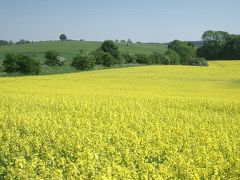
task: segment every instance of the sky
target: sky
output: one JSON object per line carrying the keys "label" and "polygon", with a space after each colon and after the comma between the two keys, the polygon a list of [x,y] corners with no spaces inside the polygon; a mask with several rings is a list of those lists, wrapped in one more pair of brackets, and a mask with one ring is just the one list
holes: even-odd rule
{"label": "sky", "polygon": [[62,32],[66,34],[68,38],[78,40],[82,39],[92,41],[100,41],[108,39],[126,39],[130,38],[132,41],[151,42],[168,42],[175,39],[184,40],[200,40],[204,31],[210,30],[220,30],[235,34],[240,34],[240,0],[0,0],[0,39],[17,41],[23,39],[32,41],[57,40]]}

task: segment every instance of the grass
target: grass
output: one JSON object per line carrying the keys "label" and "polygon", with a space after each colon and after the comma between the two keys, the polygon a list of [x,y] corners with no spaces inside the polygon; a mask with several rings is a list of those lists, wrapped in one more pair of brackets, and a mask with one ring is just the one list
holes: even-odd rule
{"label": "grass", "polygon": [[[0,46],[0,76],[16,76],[16,74],[9,75],[4,72],[1,67],[1,63],[4,58],[6,53],[10,53],[23,54],[27,55],[32,56],[37,59],[43,64],[45,60],[44,56],[47,50],[56,50],[61,53],[59,54],[66,59],[65,65],[61,67],[51,67],[43,66],[42,70],[41,75],[52,74],[57,74],[75,72],[76,70],[70,66],[72,59],[79,51],[79,50],[83,50],[91,52],[95,50],[101,46],[102,42],[74,41],[49,41],[45,42],[39,42],[28,44],[18,45]],[[165,45],[136,44],[125,45],[127,44],[117,43],[117,45],[121,52],[126,52],[138,54],[150,54],[153,52],[163,52],[167,49]]]}
{"label": "grass", "polygon": [[[3,59],[5,54],[9,52],[20,53],[28,54],[29,55],[33,55],[41,59],[44,58],[44,55],[47,50],[56,50],[61,53],[62,56],[71,61],[73,56],[75,56],[79,51],[80,50],[85,50],[90,52],[95,50],[101,46],[102,42],[93,42],[83,41],[85,42],[77,41],[50,41],[46,42],[39,42],[28,44],[20,45],[0,46],[0,59]],[[166,46],[162,45],[137,44],[130,44],[128,47],[126,44],[116,43],[119,48],[121,52],[125,52],[145,54],[150,54],[155,51],[162,52],[166,51]]]}
{"label": "grass", "polygon": [[60,75],[16,77],[0,78],[0,179],[77,179],[207,179],[239,179],[240,173],[240,145],[239,141],[240,133],[240,70],[240,61],[216,61],[210,63],[210,67],[174,66],[147,66],[100,70]]}

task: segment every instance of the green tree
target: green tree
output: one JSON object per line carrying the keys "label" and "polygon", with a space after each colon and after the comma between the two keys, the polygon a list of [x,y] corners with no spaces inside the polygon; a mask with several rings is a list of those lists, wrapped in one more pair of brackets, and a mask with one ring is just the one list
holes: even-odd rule
{"label": "green tree", "polygon": [[222,55],[223,51],[222,51],[226,43],[230,40],[231,40],[231,35],[226,32],[222,31],[211,31],[211,30],[203,33],[202,38],[203,42],[203,46],[199,48],[198,47],[197,54],[198,56],[203,57],[210,60],[218,59],[222,59],[223,57]]}
{"label": "green tree", "polygon": [[194,57],[196,57],[196,49],[190,45],[186,42],[181,41],[177,40],[175,40],[169,44],[168,47],[169,49],[173,50],[179,54],[180,56],[180,60],[181,58],[180,63],[183,64],[188,64],[190,60]]}
{"label": "green tree", "polygon": [[46,52],[45,55],[46,60],[45,63],[46,64],[49,66],[63,66],[64,64],[64,58],[60,57],[58,52],[54,50],[50,50]]}
{"label": "green tree", "polygon": [[104,66],[109,67],[115,64],[116,64],[116,58],[115,58],[109,53],[104,53],[102,57],[103,64]]}
{"label": "green tree", "polygon": [[92,56],[86,52],[82,52],[80,53],[74,57],[72,62],[71,65],[72,66],[77,69],[80,70],[87,70],[91,69],[95,66],[95,62],[93,56]]}
{"label": "green tree", "polygon": [[170,61],[170,64],[175,65],[173,64],[178,65],[181,63],[181,58],[179,54],[175,51],[171,49],[168,49],[165,53],[165,55],[169,57]]}
{"label": "green tree", "polygon": [[119,59],[119,55],[120,55],[118,48],[114,43],[112,40],[106,40],[106,42],[105,40],[101,46],[101,50],[112,55],[114,58]]}
{"label": "green tree", "polygon": [[8,54],[7,55],[6,53],[5,58],[3,62],[3,65],[5,70],[4,71],[8,73],[16,72],[18,69],[17,60],[17,56],[15,54],[11,53]]}
{"label": "green tree", "polygon": [[65,34],[61,34],[59,37],[60,40],[62,41],[67,40],[67,36]]}
{"label": "green tree", "polygon": [[29,56],[23,55],[18,55],[17,58],[18,71],[21,73],[26,74],[38,74],[40,73],[40,69],[41,67],[39,62],[34,59],[30,58]]}
{"label": "green tree", "polygon": [[140,64],[152,64],[152,62],[150,58],[148,58],[150,57],[144,54],[136,54],[136,62]]}

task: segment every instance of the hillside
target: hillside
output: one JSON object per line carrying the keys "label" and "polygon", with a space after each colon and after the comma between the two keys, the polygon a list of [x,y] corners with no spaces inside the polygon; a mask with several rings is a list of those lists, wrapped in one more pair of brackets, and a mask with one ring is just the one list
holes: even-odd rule
{"label": "hillside", "polygon": [[61,75],[17,77],[13,78],[0,78],[0,157],[1,167],[0,178],[39,179],[140,179],[148,177],[154,179],[177,179],[181,177],[188,179],[204,179],[222,177],[233,178],[239,176],[239,162],[240,152],[239,148],[240,126],[240,89],[239,78],[240,61],[210,62],[210,67],[170,66],[149,66],[102,70]]}
{"label": "hillside", "polygon": [[[67,60],[71,61],[73,56],[77,54],[80,50],[93,51],[100,47],[102,43],[103,42],[73,41],[49,41],[45,42],[38,42],[29,44],[4,46],[0,46],[0,59],[3,59],[4,55],[9,52],[20,53],[22,53],[30,55],[34,55],[38,58],[40,59],[44,58],[44,53],[48,50],[56,50],[61,53],[61,55],[65,57]],[[155,44],[157,45],[149,44],[130,44],[128,47],[126,44],[116,43],[119,48],[121,52],[125,52],[145,54],[150,54],[155,51],[159,52],[163,52],[166,50],[166,46]]]}
{"label": "hillside", "polygon": [[[21,53],[27,55],[32,56],[38,60],[43,64],[45,60],[44,55],[48,50],[55,50],[59,52],[61,56],[63,56],[66,60],[65,65],[60,67],[55,67],[43,66],[41,73],[42,75],[47,74],[59,74],[64,73],[75,72],[76,70],[72,67],[70,65],[74,56],[81,50],[83,50],[91,52],[95,50],[101,46],[102,42],[72,41],[49,41],[45,42],[39,42],[28,44],[10,45],[4,46],[0,46],[0,76],[9,76],[9,74],[6,74],[1,67],[1,63],[3,60],[6,53],[17,53],[15,54]],[[127,44],[117,43],[117,45],[121,52],[127,52],[137,54],[150,54],[154,52],[163,52],[167,49],[165,45],[153,44],[131,44],[127,46]],[[10,74],[10,76],[14,76],[14,74]]]}

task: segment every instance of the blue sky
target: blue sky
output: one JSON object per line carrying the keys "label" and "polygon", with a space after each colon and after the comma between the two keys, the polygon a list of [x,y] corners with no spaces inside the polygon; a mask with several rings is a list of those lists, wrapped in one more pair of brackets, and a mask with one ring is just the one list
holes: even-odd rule
{"label": "blue sky", "polygon": [[167,42],[175,39],[186,40],[199,40],[203,32],[210,29],[227,31],[231,33],[240,34],[240,0],[0,0],[0,20],[1,24],[0,31],[0,39],[11,40],[16,41],[22,38],[35,41],[40,40],[53,40],[57,39],[61,33],[65,33],[70,39],[100,40],[111,39],[125,39],[129,38],[134,41],[153,42]]}

